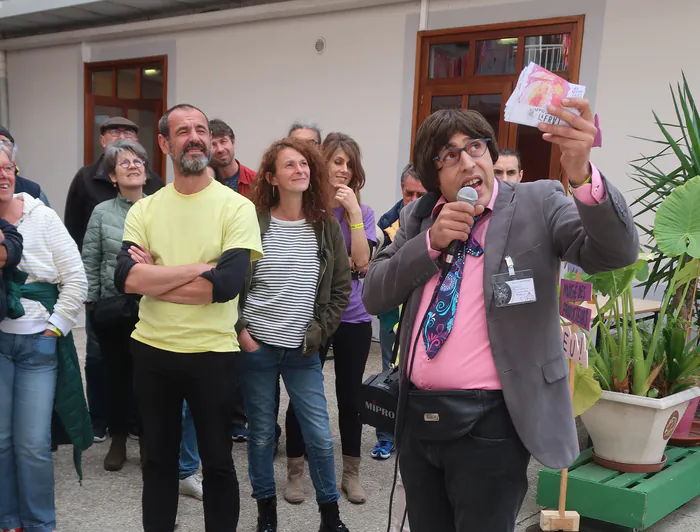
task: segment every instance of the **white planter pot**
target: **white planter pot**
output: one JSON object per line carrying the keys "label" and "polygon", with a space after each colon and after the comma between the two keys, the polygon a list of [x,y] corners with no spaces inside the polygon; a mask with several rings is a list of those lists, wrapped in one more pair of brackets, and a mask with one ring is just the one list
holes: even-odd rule
{"label": "white planter pot", "polygon": [[661,463],[667,443],[691,400],[700,395],[700,387],[695,387],[668,397],[657,399],[607,391],[603,391],[601,398],[592,408],[582,414],[581,418],[593,442],[595,455],[604,460],[623,464],[652,465]]}

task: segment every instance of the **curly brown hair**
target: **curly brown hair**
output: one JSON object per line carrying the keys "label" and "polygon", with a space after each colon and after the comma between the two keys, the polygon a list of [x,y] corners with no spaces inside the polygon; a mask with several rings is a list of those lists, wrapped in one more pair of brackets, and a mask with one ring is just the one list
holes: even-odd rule
{"label": "curly brown hair", "polygon": [[340,148],[347,156],[349,160],[349,166],[352,171],[352,178],[348,185],[354,192],[360,202],[360,190],[365,186],[365,172],[361,162],[361,151],[359,146],[356,141],[346,134],[337,132],[334,132],[327,135],[322,145],[324,154],[328,165],[335,154]]}
{"label": "curly brown hair", "polygon": [[310,183],[308,188],[302,195],[302,208],[307,220],[312,223],[322,222],[330,218],[329,203],[330,185],[325,160],[322,153],[313,143],[300,139],[288,137],[275,142],[265,151],[255,180],[253,194],[251,199],[259,211],[271,209],[279,203],[279,194],[270,183],[267,177],[275,175],[277,160],[280,152],[287,148],[293,149],[302,155],[309,164],[310,176]]}

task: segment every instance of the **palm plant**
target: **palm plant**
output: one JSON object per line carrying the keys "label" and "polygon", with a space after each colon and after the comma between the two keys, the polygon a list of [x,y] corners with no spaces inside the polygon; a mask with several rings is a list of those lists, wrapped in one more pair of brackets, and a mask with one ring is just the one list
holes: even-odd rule
{"label": "palm plant", "polygon": [[[643,187],[643,192],[632,204],[638,219],[640,215],[649,212],[655,213],[666,198],[677,188],[700,174],[700,114],[684,74],[682,74],[682,83],[678,83],[676,89],[670,86],[676,117],[676,123],[664,123],[654,111],[653,116],[664,139],[658,140],[634,137],[654,144],[659,147],[659,151],[649,156],[643,156],[633,161],[631,165],[634,170],[629,176]],[[680,257],[670,257],[665,254],[653,243],[654,227],[646,225],[638,221],[637,225],[648,238],[647,249],[657,256],[651,263],[651,271],[645,283],[645,296],[652,287],[670,283],[679,260],[688,260]],[[692,303],[695,299],[697,281],[694,281],[684,297],[681,316],[688,320],[692,309]],[[670,171],[661,169],[671,167]]]}
{"label": "palm plant", "polygon": [[[632,293],[632,284],[635,279],[644,283],[648,272],[647,260],[656,261],[653,256],[644,257],[630,267],[583,277],[593,283],[594,291],[610,298],[604,306],[599,308],[591,333],[597,332],[600,336],[599,348],[592,343],[590,347],[595,374],[603,389],[642,396],[670,395],[695,384],[694,377],[700,365],[700,348],[695,340],[688,342],[685,321],[681,314],[684,301],[700,274],[700,175],[672,191],[658,208],[652,233],[658,250],[675,263],[665,291],[659,317],[649,338],[644,342],[636,321]],[[673,298],[678,293],[680,298]]]}

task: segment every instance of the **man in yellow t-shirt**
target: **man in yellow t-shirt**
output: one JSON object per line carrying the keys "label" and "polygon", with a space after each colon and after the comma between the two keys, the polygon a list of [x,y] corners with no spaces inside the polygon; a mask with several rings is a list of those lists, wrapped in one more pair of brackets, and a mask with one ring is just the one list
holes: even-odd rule
{"label": "man in yellow t-shirt", "polygon": [[159,122],[159,146],[173,161],[175,178],[173,183],[135,204],[126,218],[122,250],[118,256],[115,283],[122,293],[142,295],[138,323],[132,337],[131,351],[134,361],[135,390],[142,423],[146,457],[143,473],[143,521],[145,530],[172,530],[175,523],[178,493],[178,457],[180,446],[183,400],[187,401],[195,422],[204,476],[204,511],[207,530],[236,531],[239,513],[239,489],[232,457],[231,426],[236,399],[231,390],[236,380],[235,352],[239,350],[234,325],[237,320],[237,303],[250,263],[262,257],[262,247],[255,209],[251,201],[208,177],[206,170],[211,154],[211,138],[207,116],[196,107],[182,104],[169,109]]}

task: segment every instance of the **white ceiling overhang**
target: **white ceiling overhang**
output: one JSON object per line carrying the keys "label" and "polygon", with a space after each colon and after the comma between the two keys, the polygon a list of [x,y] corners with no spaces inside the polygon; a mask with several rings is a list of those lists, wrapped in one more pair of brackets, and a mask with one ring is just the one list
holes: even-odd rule
{"label": "white ceiling overhang", "polygon": [[157,19],[162,18],[211,12],[280,2],[284,0],[108,0],[0,0],[0,39],[8,39],[66,31]]}

